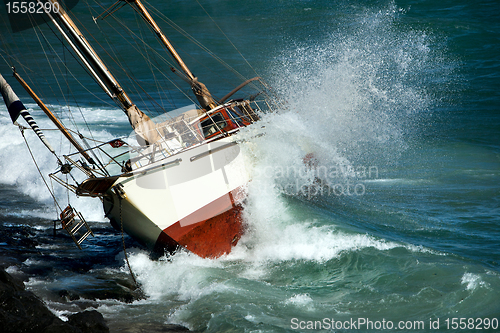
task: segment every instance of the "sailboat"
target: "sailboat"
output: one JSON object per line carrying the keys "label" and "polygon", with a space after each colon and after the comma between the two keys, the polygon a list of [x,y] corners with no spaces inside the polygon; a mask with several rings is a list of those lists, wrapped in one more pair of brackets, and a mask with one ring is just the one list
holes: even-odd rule
{"label": "sailboat", "polygon": [[[56,0],[35,0],[44,11],[44,17],[99,86],[125,113],[134,132],[132,137],[114,139],[91,147],[81,132],[76,139],[15,70],[14,77],[52,121],[74,148],[75,152],[58,157],[58,169],[48,176],[78,196],[100,198],[104,213],[114,227],[125,232],[151,250],[157,252],[172,252],[182,248],[204,258],[215,258],[230,252],[244,233],[244,223],[242,217],[242,203],[245,197],[245,187],[252,178],[240,146],[241,142],[238,135],[241,129],[257,122],[262,114],[273,110],[275,104],[266,91],[267,85],[258,77],[243,82],[218,101],[214,99],[208,89],[190,70],[149,12],[140,0],[119,1],[102,15],[109,15],[120,6],[128,5],[137,12],[177,64],[177,72],[190,87],[200,105],[167,120],[155,121],[139,109],[102,60],[61,4]],[[92,233],[83,216],[70,205],[64,208],[58,205],[61,224],[79,246]],[[36,125],[8,84],[4,81],[0,86],[13,122],[22,114],[31,126]],[[246,85],[260,81],[265,89],[250,98],[231,99],[233,95]],[[41,130],[33,128],[42,140]],[[84,174],[83,180],[78,177],[74,173]]]}

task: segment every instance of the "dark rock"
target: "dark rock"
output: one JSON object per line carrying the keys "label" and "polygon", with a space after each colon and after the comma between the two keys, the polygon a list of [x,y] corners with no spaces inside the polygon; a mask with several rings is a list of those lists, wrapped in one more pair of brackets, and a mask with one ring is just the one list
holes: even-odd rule
{"label": "dark rock", "polygon": [[61,290],[58,293],[59,296],[67,301],[74,301],[80,299],[80,296],[76,294],[65,289]]}
{"label": "dark rock", "polygon": [[145,296],[140,288],[125,281],[117,280],[105,280],[99,279],[100,286],[89,289],[66,290],[68,289],[60,290],[58,293],[61,298],[72,301],[80,299],[94,300],[101,300],[114,299],[126,303],[131,303],[141,299],[145,299]]}
{"label": "dark rock", "polygon": [[16,245],[19,246],[26,248],[35,248],[35,247],[40,244],[35,240],[30,238],[23,238],[19,240]]}
{"label": "dark rock", "polygon": [[175,324],[167,324],[139,323],[129,324],[123,323],[125,324],[118,324],[113,326],[114,330],[118,332],[127,333],[178,333],[191,332],[189,329],[183,326]]}
{"label": "dark rock", "polygon": [[129,290],[124,289],[119,287],[119,286],[109,283],[104,286],[107,288],[102,288],[90,290],[80,290],[79,295],[84,298],[92,300],[99,300],[114,299],[126,303],[131,303],[139,298],[136,296]]}
{"label": "dark rock", "polygon": [[19,280],[14,278],[4,270],[2,268],[0,271],[0,281],[2,284],[1,286],[0,284],[0,288],[10,286],[15,291],[20,291],[25,290],[25,287],[23,282]]}
{"label": "dark rock", "polygon": [[107,326],[102,314],[94,310],[89,310],[91,311],[86,311],[75,314],[70,316],[68,323],[72,326],[76,327],[80,329],[82,333],[105,333],[109,332],[109,328]]}
{"label": "dark rock", "polygon": [[3,333],[65,333],[110,332],[101,314],[96,311],[89,311],[72,315],[67,324],[53,314],[37,296],[31,292],[26,290],[23,282],[13,277],[2,269],[0,269],[0,326]]}
{"label": "dark rock", "polygon": [[163,327],[165,331],[164,332],[176,333],[177,332],[189,332],[189,329],[183,326],[174,324],[167,324]]}
{"label": "dark rock", "polygon": [[[65,322],[61,321],[54,321],[52,324],[44,328],[41,332],[42,333],[82,333],[79,329],[72,326]],[[35,333],[34,330],[33,333]]]}
{"label": "dark rock", "polygon": [[55,321],[62,321],[46,308],[45,304],[32,293],[25,290],[24,285],[21,281],[17,281],[11,276],[3,270],[0,270],[1,281],[0,286],[0,320],[3,333],[11,332],[15,333],[22,332],[40,332],[46,327],[50,325]]}

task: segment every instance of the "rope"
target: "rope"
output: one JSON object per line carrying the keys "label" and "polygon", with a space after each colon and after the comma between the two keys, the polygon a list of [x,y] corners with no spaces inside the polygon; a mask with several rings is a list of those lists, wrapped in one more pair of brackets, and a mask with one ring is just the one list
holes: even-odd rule
{"label": "rope", "polygon": [[118,195],[116,196],[118,197],[120,204],[120,220],[121,230],[123,249],[127,265],[132,278],[136,286],[139,287],[139,285],[132,270],[129,262],[125,244],[124,235],[123,223],[122,216],[122,198]]}
{"label": "rope", "polygon": [[[20,131],[33,161],[44,183],[52,197],[54,201],[54,203],[61,212],[63,210],[58,203],[56,198],[54,194],[45,179],[35,159],[31,149],[26,138],[24,134],[24,126],[19,126]],[[120,217],[121,231],[123,248],[126,261],[129,271],[134,282],[137,287],[139,287],[139,285],[132,270],[129,262],[125,244],[124,235],[123,223],[122,214],[122,199],[118,196],[120,203]],[[69,196],[68,199],[69,202]]]}
{"label": "rope", "polygon": [[20,130],[27,147],[29,152],[36,167],[41,177],[53,199],[55,204],[59,209],[61,211],[62,211],[61,207],[60,207],[54,194],[51,190],[45,179],[42,174],[40,169],[32,153],[32,151],[28,143],[24,134],[24,131],[22,127],[20,127]]}
{"label": "rope", "polygon": [[[115,21],[115,22],[122,27],[118,27],[110,23],[109,28],[114,30],[115,35],[124,37],[128,44],[140,54],[145,60],[149,57],[138,47],[137,42],[132,42],[136,39],[142,42],[145,48],[150,50],[161,60],[168,64],[170,67],[174,65],[165,58],[148,43],[146,42],[129,27],[117,17],[111,13],[108,16],[112,17]],[[114,49],[105,35],[101,35],[106,39],[107,44],[111,47],[111,51],[109,53],[94,36],[86,29],[89,34],[93,39],[93,41],[102,48],[102,49],[123,72],[129,79],[143,90],[144,90],[140,82],[131,75],[131,69],[127,70],[123,64],[119,60],[120,56],[116,55]],[[150,63],[149,65],[155,68],[158,73],[159,73],[189,99],[194,103],[197,103],[192,97],[181,89],[172,79],[165,75],[164,71],[160,67]],[[161,111],[166,112],[163,107],[156,103],[149,95],[148,97],[152,103],[157,105]],[[128,38],[121,32],[124,31],[131,35]],[[136,89],[137,96],[141,96],[140,91]],[[98,4],[103,10],[107,10],[102,5]],[[168,101],[173,105],[174,105],[173,101]],[[87,3],[89,10],[91,6]],[[98,27],[100,32],[101,30],[100,25]],[[73,18],[76,20],[79,22],[77,18]],[[86,26],[82,26],[84,30]],[[130,86],[127,90],[131,90]]]}
{"label": "rope", "polygon": [[196,0],[196,1],[206,14],[211,20],[214,24],[219,30],[226,38],[228,41],[234,48],[239,54],[242,58],[247,64],[254,72],[257,75],[259,75],[256,71],[255,69],[248,61],[226,34],[220,27],[217,23],[202,5],[198,0]]}

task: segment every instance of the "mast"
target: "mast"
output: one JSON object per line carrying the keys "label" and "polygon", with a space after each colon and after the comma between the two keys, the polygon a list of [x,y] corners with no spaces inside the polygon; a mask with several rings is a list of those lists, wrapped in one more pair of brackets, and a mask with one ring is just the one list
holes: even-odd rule
{"label": "mast", "polygon": [[137,10],[149,25],[177,63],[190,81],[191,87],[202,108],[208,111],[216,107],[216,103],[208,90],[204,84],[198,81],[186,65],[175,49],[144,6],[140,0],[124,0],[135,5]]}
{"label": "mast", "polygon": [[[156,130],[154,122],[133,103],[130,98],[110,72],[75,24],[62,7],[57,0],[46,0],[52,3],[53,8],[58,7],[59,11],[53,11],[47,10],[44,6],[45,12],[83,63],[89,70],[91,74],[96,80],[103,90],[114,100],[115,100],[128,116],[130,124],[138,136],[140,143],[148,145],[157,142],[161,137]],[[61,26],[62,24],[71,36],[69,36]],[[55,16],[60,20],[61,24],[53,17]],[[43,4],[42,0],[37,0],[38,2]]]}

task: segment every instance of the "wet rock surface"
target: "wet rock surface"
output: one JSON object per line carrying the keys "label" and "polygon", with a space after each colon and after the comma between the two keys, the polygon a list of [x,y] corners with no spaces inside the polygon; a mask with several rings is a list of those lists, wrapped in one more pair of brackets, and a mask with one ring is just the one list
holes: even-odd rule
{"label": "wet rock surface", "polygon": [[0,322],[4,333],[36,332],[67,333],[101,333],[110,332],[102,315],[98,312],[94,310],[81,312],[70,316],[68,322],[65,322],[56,316],[48,309],[43,301],[30,291],[26,290],[23,282],[9,274],[2,268],[0,271]]}
{"label": "wet rock surface", "polygon": [[[86,240],[82,250],[78,249],[68,235],[62,229],[55,232],[51,227],[53,223],[45,219],[33,218],[29,220],[15,216],[6,216],[2,214],[2,204],[0,201],[0,333],[21,333],[25,332],[50,333],[125,332],[123,333],[190,332],[186,327],[171,324],[133,323],[124,324],[111,320],[107,323],[101,314],[97,310],[102,303],[108,300],[121,302],[125,305],[147,298],[132,280],[127,272],[121,272],[123,262],[123,247],[121,234],[117,234],[109,225],[101,223],[90,223],[96,236]],[[68,321],[63,321],[48,309],[45,302],[50,303],[52,309],[75,314],[67,315]],[[129,248],[138,246],[133,240],[125,235],[125,246]],[[33,291],[27,290],[25,283],[31,287],[36,286]],[[0,200],[2,191],[0,187]]]}

